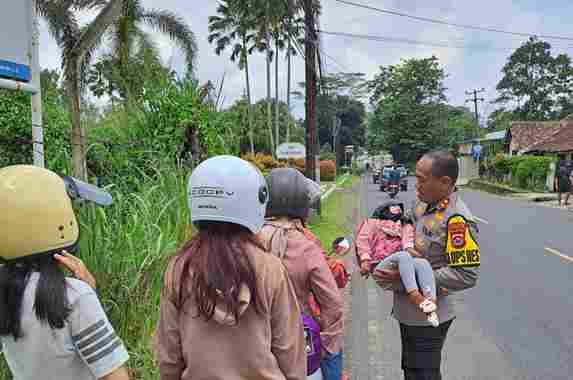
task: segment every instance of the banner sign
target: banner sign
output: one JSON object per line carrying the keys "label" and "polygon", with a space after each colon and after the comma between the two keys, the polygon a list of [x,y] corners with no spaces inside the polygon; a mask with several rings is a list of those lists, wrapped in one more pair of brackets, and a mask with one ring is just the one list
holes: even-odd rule
{"label": "banner sign", "polygon": [[284,143],[279,145],[277,149],[276,154],[278,159],[301,159],[306,157],[306,150],[305,146],[299,143]]}

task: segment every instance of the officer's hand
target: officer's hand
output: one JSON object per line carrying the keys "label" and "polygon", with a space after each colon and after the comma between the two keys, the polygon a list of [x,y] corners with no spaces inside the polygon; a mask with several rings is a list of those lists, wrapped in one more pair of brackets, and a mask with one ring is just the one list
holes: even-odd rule
{"label": "officer's hand", "polygon": [[396,269],[376,269],[373,274],[373,277],[376,283],[382,287],[389,284],[400,280],[400,272]]}
{"label": "officer's hand", "polygon": [[360,272],[362,276],[368,276],[370,273],[370,265],[371,265],[369,260],[363,260],[361,263],[360,268]]}
{"label": "officer's hand", "polygon": [[76,278],[87,283],[89,285],[95,290],[96,288],[96,280],[86,267],[82,260],[77,257],[72,255],[66,251],[62,251],[63,255],[55,254],[54,256],[56,260],[62,264],[72,272]]}
{"label": "officer's hand", "polygon": [[408,248],[408,253],[413,257],[421,258],[425,258],[424,257],[419,251],[414,248],[410,248],[409,250]]}

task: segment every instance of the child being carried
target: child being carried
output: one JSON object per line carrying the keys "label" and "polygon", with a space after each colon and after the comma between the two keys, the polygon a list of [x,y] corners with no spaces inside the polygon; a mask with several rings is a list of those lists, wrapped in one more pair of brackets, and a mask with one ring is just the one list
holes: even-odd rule
{"label": "child being carried", "polygon": [[436,286],[432,268],[429,262],[425,259],[413,256],[410,252],[414,253],[414,228],[411,222],[404,217],[404,207],[402,203],[390,202],[381,206],[373,213],[372,217],[367,219],[359,226],[356,241],[356,248],[362,274],[367,275],[377,269],[383,269],[391,265],[397,265],[402,282],[411,302],[420,308],[427,316],[427,320],[435,327],[439,327],[439,320],[436,312],[437,306]]}

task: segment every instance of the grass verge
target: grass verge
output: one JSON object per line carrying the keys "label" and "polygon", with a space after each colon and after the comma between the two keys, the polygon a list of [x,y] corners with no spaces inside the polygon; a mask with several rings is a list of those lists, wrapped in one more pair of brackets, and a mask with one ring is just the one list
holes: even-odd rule
{"label": "grass verge", "polygon": [[358,194],[349,190],[358,182],[360,178],[356,176],[350,176],[345,180],[339,182],[339,189],[335,190],[322,204],[322,212],[320,218],[313,224],[308,227],[316,234],[321,241],[323,247],[327,248],[331,246],[332,241],[338,237],[348,235],[353,233],[353,224],[351,220],[352,210],[356,206]]}
{"label": "grass verge", "polygon": [[521,189],[518,189],[502,184],[495,183],[481,179],[476,179],[470,181],[467,186],[469,188],[485,191],[490,193],[502,195],[506,195],[520,193],[526,193],[529,191]]}

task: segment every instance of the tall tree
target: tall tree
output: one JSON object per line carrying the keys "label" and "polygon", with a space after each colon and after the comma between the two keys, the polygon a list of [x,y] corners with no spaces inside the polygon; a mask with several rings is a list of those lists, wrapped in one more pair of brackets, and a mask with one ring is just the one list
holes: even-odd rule
{"label": "tall tree", "polygon": [[504,108],[500,108],[491,113],[488,118],[488,130],[492,132],[504,130],[509,129],[512,121],[516,120],[517,116],[513,112],[509,111]]}
{"label": "tall tree", "polygon": [[143,26],[148,26],[161,33],[166,35],[179,46],[185,55],[187,71],[192,71],[194,62],[197,52],[196,40],[193,32],[184,20],[179,16],[171,11],[154,9],[150,10],[144,8],[141,0],[121,0],[125,3],[121,11],[121,15],[113,25],[110,31],[112,38],[112,50],[111,54],[117,61],[117,67],[123,80],[122,89],[124,100],[128,105],[133,86],[137,86],[138,80],[137,73],[131,72],[129,68],[129,61],[136,53],[138,48],[149,51],[158,56],[158,50],[154,48],[151,36],[142,29]]}
{"label": "tall tree", "polygon": [[[304,21],[303,17],[299,15],[301,8],[293,4],[289,4],[289,7],[287,8],[286,15],[283,20],[283,37],[286,41],[287,78],[286,92],[287,106],[290,111],[291,104],[291,89],[292,57],[297,55],[296,45],[301,46],[304,42]],[[290,123],[286,125],[286,134],[285,141],[289,143],[290,137],[290,129],[291,125]],[[278,94],[277,96],[277,104],[278,102]]]}
{"label": "tall tree", "polygon": [[497,100],[498,103],[512,105],[516,104],[515,115],[526,120],[548,120],[562,115],[563,109],[573,96],[573,68],[570,57],[564,54],[554,57],[551,53],[551,44],[534,37],[532,37],[512,54],[503,69],[503,77],[496,87],[500,94]]}
{"label": "tall tree", "polygon": [[[101,42],[102,38],[110,26],[120,16],[124,0],[111,0],[107,2],[96,0],[71,0],[63,2],[58,0],[45,0],[36,2],[38,12],[46,21],[52,34],[62,50],[62,61],[64,72],[64,80],[69,99],[72,129],[72,157],[74,176],[80,179],[87,180],[86,159],[86,142],[85,133],[81,123],[81,93],[87,69],[96,49]],[[89,8],[95,9],[99,7],[97,16],[87,25],[80,27],[73,10]]]}
{"label": "tall tree", "polygon": [[445,145],[443,139],[443,114],[441,114],[442,103],[446,100],[444,83],[445,73],[436,57],[421,59],[406,59],[399,64],[379,68],[380,72],[370,83],[370,87],[373,92],[371,103],[375,109],[374,115],[370,120],[369,135],[373,140],[383,145],[370,148],[381,148],[399,153],[397,159],[403,161],[413,161],[422,153],[435,147]]}
{"label": "tall tree", "polygon": [[254,154],[253,120],[251,108],[252,104],[248,59],[255,46],[255,36],[252,30],[255,19],[252,9],[253,5],[251,2],[238,0],[226,0],[221,1],[217,10],[218,15],[209,17],[209,30],[210,34],[208,38],[209,43],[216,43],[215,51],[218,56],[228,47],[232,46],[231,59],[234,62],[238,60],[239,67],[245,71],[246,88],[248,105],[247,110],[247,117],[249,128],[250,151]]}

